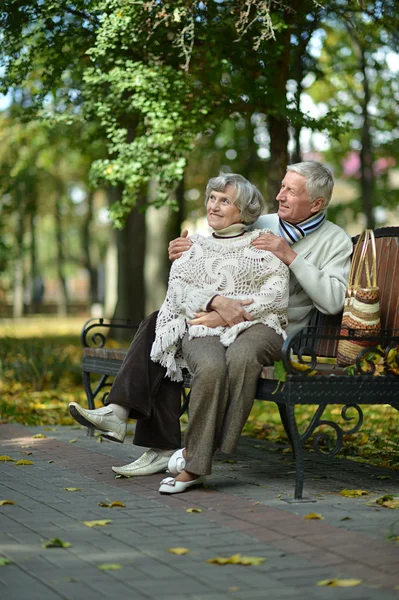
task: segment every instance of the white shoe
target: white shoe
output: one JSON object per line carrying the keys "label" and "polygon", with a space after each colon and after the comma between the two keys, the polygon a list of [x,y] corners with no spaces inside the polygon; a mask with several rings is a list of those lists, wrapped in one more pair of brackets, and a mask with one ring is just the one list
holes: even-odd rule
{"label": "white shoe", "polygon": [[176,451],[172,450],[164,451],[152,448],[147,451],[135,461],[129,464],[119,467],[112,467],[113,472],[126,477],[150,475],[159,472],[166,471],[170,457]]}
{"label": "white shoe", "polygon": [[193,480],[185,482],[179,481],[172,477],[168,477],[162,480],[158,491],[162,494],[172,494],[181,493],[192,487],[197,486],[202,486],[205,482],[205,476],[200,476]]}
{"label": "white shoe", "polygon": [[168,464],[168,470],[171,474],[176,475],[180,473],[185,469],[186,461],[183,455],[184,448],[176,451],[170,458]]}
{"label": "white shoe", "polygon": [[77,422],[87,427],[93,427],[93,426],[101,431],[102,436],[113,441],[123,443],[125,436],[126,436],[127,424],[114,414],[111,407],[105,406],[98,409],[90,410],[85,409],[75,402],[71,402],[68,407],[71,415]]}

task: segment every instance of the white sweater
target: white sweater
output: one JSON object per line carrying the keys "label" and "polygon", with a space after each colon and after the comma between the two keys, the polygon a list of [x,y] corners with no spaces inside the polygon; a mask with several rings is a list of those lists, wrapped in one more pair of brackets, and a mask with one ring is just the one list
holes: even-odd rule
{"label": "white sweater", "polygon": [[[241,331],[258,323],[266,324],[285,338],[286,334],[289,279],[289,268],[271,252],[256,249],[251,243],[262,231],[256,230],[234,238],[218,238],[195,235],[190,238],[193,243],[190,249],[172,264],[166,298],[160,309],[157,320],[155,340],[151,352],[151,359],[162,364],[166,368],[168,377],[179,382],[182,378],[181,368],[186,365],[180,351],[181,339],[188,330],[190,338],[210,336],[219,336],[222,344],[227,347],[233,342]],[[216,294],[235,299],[252,299],[253,303],[244,308],[252,315],[253,320],[240,323],[231,327],[221,327],[211,328],[201,325],[191,326],[186,322],[193,318],[195,313],[206,309],[207,304]]]}
{"label": "white sweater", "polygon": [[[352,240],[340,227],[326,220],[319,229],[292,245],[292,250],[298,254],[295,260],[289,265],[290,277],[287,333],[297,331],[306,326],[315,307],[324,314],[338,314],[343,307],[350,267],[350,259],[352,252]],[[279,236],[279,219],[277,214],[263,215],[257,220],[253,227],[262,229],[267,228]]]}

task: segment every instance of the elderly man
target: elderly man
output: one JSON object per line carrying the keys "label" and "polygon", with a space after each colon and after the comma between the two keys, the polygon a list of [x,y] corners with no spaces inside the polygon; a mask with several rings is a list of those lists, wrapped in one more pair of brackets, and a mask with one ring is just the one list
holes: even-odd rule
{"label": "elderly man", "polygon": [[[308,161],[288,166],[277,199],[279,206],[277,213],[261,216],[255,224],[254,228],[269,229],[270,233],[259,236],[253,243],[257,248],[271,251],[290,268],[288,319],[288,333],[300,330],[306,325],[316,308],[325,314],[336,314],[342,311],[352,251],[352,242],[348,235],[340,228],[326,219],[326,210],[332,194],[334,184],[331,172],[323,164]],[[74,403],[70,403],[70,412],[77,421],[86,426],[94,426],[102,432],[103,436],[115,441],[124,442],[128,417],[137,419],[134,444],[149,448],[139,459],[127,465],[112,468],[115,473],[127,476],[140,476],[165,471],[170,457],[180,445],[180,426],[179,422],[181,389],[180,385],[165,378],[165,370],[158,364],[153,364],[149,357],[154,337],[156,312],[143,321],[107,398],[107,405],[91,412]],[[242,302],[217,295],[208,306],[208,312],[197,313],[195,323],[211,326],[216,316],[220,317],[230,326],[252,318],[245,308],[249,301]],[[169,244],[169,256],[172,261],[178,258],[192,245],[185,231],[182,236]],[[142,371],[142,356],[148,356],[145,378]],[[135,366],[141,362],[140,372]]]}

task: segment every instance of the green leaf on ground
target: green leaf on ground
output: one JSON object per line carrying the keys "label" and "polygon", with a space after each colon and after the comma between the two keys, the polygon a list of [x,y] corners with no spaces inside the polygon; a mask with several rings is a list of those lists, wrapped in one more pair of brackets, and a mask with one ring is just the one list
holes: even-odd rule
{"label": "green leaf on ground", "polygon": [[10,560],[6,558],[0,557],[0,566],[4,566],[7,565],[12,564],[12,560],[11,562]]}
{"label": "green leaf on ground", "polygon": [[97,568],[102,571],[120,570],[121,569],[123,568],[122,565],[118,564],[99,564],[101,565],[97,565]]}
{"label": "green leaf on ground", "polygon": [[62,541],[60,538],[54,538],[42,544],[43,549],[44,548],[68,548],[72,546],[72,544],[71,543]]}

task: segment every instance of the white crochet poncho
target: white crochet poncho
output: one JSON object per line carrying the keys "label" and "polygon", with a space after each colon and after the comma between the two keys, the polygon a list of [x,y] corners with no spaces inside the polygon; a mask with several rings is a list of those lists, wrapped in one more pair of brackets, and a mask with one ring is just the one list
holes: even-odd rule
{"label": "white crochet poncho", "polygon": [[[161,364],[166,368],[168,377],[174,381],[182,381],[182,367],[188,368],[181,353],[181,341],[188,330],[190,338],[210,336],[220,336],[221,342],[226,348],[234,341],[239,333],[255,324],[262,323],[270,327],[285,338],[286,334],[289,279],[289,268],[271,252],[256,249],[251,243],[261,233],[270,232],[257,230],[234,238],[218,238],[195,235],[190,238],[193,244],[171,267],[166,297],[159,311],[156,327],[156,336],[151,352],[151,359]],[[231,327],[210,328],[202,325],[192,326],[186,322],[194,317],[194,313],[205,310],[208,303],[216,294],[233,299],[253,299],[253,303],[244,308],[252,315],[253,320],[240,323]]]}

